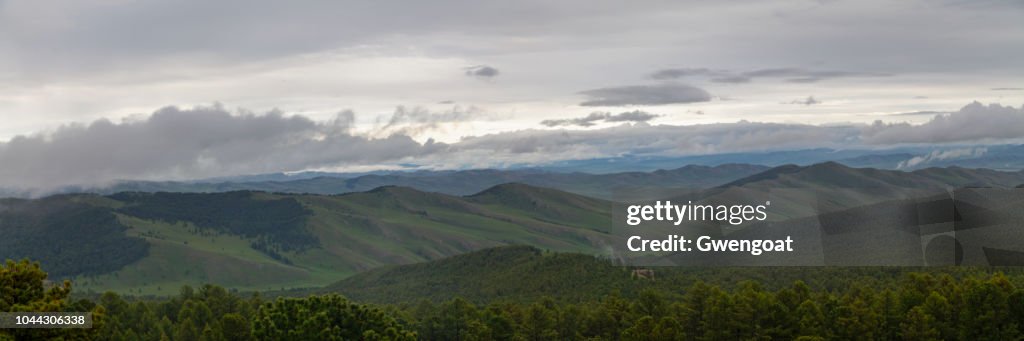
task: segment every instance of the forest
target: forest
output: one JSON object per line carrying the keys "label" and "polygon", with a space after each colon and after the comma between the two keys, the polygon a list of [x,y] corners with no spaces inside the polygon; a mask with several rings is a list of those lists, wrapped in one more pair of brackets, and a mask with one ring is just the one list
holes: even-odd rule
{"label": "forest", "polygon": [[172,223],[181,222],[189,222],[200,228],[222,233],[234,234],[259,239],[253,246],[260,250],[278,249],[285,251],[302,250],[319,245],[318,240],[305,229],[306,219],[310,213],[298,202],[293,198],[267,199],[257,197],[260,193],[245,191],[218,193],[170,193],[166,192],[148,193],[128,192],[111,195],[110,198],[127,203],[117,212],[145,219],[159,220]]}
{"label": "forest", "polygon": [[79,275],[97,275],[117,270],[147,255],[150,246],[144,239],[125,236],[126,228],[108,208],[77,202],[70,196],[53,196],[37,200],[5,199],[0,200],[0,230],[3,236],[0,240],[0,259],[29,257],[48,265],[48,271],[55,277]]}
{"label": "forest", "polygon": [[[495,298],[483,303],[457,298],[436,302],[424,300],[391,304],[357,303],[333,292],[287,297],[235,292],[213,285],[183,287],[175,297],[125,297],[109,292],[93,297],[73,296],[71,282],[50,283],[38,263],[7,261],[0,269],[0,311],[92,311],[94,326],[90,329],[0,329],[0,340],[49,339],[98,340],[309,340],[313,339],[420,340],[692,340],[753,339],[842,340],[1007,340],[1024,338],[1024,289],[1014,283],[1021,279],[998,271],[977,271],[953,275],[939,271],[906,273],[894,278],[879,270],[876,281],[852,278],[845,286],[826,288],[796,280],[787,284],[769,286],[751,279],[729,284],[695,281],[687,287],[650,286],[635,293],[614,292],[573,302],[546,295],[531,300],[506,300]],[[640,283],[651,279],[633,278]]]}

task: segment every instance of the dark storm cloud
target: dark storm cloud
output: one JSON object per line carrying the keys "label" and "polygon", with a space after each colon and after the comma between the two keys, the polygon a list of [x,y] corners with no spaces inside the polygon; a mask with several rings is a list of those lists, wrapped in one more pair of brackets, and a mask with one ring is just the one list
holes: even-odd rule
{"label": "dark storm cloud", "polygon": [[485,65],[478,65],[474,66],[465,68],[464,74],[467,76],[482,78],[491,78],[495,77],[500,74],[499,70],[493,67]]}
{"label": "dark storm cloud", "polygon": [[706,68],[678,68],[676,69],[662,69],[651,74],[651,78],[663,80],[690,77],[707,77],[711,82],[722,83],[746,83],[758,78],[774,78],[793,83],[811,83],[829,79],[857,77],[880,77],[889,76],[889,74],[864,72],[837,71],[831,70],[810,70],[799,68],[770,68],[739,72],[726,70],[714,70]]}
{"label": "dark storm cloud", "polygon": [[687,85],[665,83],[667,84],[625,86],[601,88],[579,92],[589,99],[579,104],[582,106],[618,106],[641,105],[659,105],[702,102],[710,101],[711,97],[709,93],[703,89]]}
{"label": "dark storm cloud", "polygon": [[600,122],[646,122],[660,116],[659,115],[637,110],[634,111],[624,112],[617,114],[613,114],[609,112],[594,112],[584,117],[565,119],[543,120],[541,124],[549,127],[566,126],[576,126],[587,127],[592,126]]}

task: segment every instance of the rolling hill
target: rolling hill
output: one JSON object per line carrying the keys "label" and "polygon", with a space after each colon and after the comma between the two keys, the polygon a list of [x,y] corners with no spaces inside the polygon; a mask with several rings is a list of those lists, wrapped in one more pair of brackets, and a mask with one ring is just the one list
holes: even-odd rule
{"label": "rolling hill", "polygon": [[605,246],[611,221],[610,202],[517,183],[496,186],[473,196],[461,197],[392,186],[334,196],[278,194],[245,191],[220,193],[121,193],[108,196],[86,195],[65,195],[36,200],[9,199],[0,204],[0,232],[18,237],[0,240],[0,258],[29,258],[41,260],[59,278],[75,278],[77,287],[87,290],[112,290],[144,294],[173,293],[181,284],[217,283],[233,288],[258,290],[319,286],[367,269],[384,265],[420,262],[501,245],[530,245],[545,249],[596,254]]}
{"label": "rolling hill", "polygon": [[[183,284],[216,283],[241,290],[273,290],[320,286],[381,266],[423,262],[504,245],[529,245],[540,249],[594,255],[608,254],[611,244],[612,202],[559,190],[518,183],[493,186],[471,195],[461,196],[430,192],[399,186],[384,186],[365,191],[335,195],[295,194],[240,191],[217,193],[119,193],[105,196],[89,194],[60,195],[36,200],[0,199],[0,233],[14,237],[0,239],[0,258],[31,258],[39,260],[59,278],[73,278],[82,290],[110,290],[139,294],[169,294]],[[770,221],[780,222],[892,201],[912,199],[965,187],[1011,188],[1024,183],[1024,173],[956,168],[931,168],[910,172],[851,168],[833,162],[808,166],[779,166],[715,187],[685,192],[693,201],[741,203],[771,199]],[[653,193],[659,177],[669,180],[703,176],[708,171],[736,174],[751,170],[743,165],[734,172],[724,168],[693,167],[649,173],[620,173],[571,182],[577,184],[602,181],[607,189],[611,184],[648,183]],[[439,179],[434,184],[448,184],[456,181]],[[644,194],[649,187],[638,186]]]}
{"label": "rolling hill", "polygon": [[1007,172],[984,169],[971,169],[958,167],[928,168],[909,172],[868,168],[852,168],[836,162],[827,162],[808,166],[784,165],[709,189],[683,192],[685,196],[707,202],[762,202],[766,199],[772,201],[771,215],[777,220],[801,217],[899,199],[911,199],[944,193],[959,188],[1012,188],[1024,182],[1024,171]]}

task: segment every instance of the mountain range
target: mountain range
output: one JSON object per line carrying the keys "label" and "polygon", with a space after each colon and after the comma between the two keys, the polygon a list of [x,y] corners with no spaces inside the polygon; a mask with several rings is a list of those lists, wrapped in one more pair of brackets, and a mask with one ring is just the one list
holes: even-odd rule
{"label": "mountain range", "polygon": [[502,170],[425,171],[366,174],[351,177],[347,174],[329,174],[319,173],[314,177],[297,176],[299,179],[283,180],[196,182],[122,182],[110,187],[86,189],[78,188],[69,191],[107,194],[132,191],[139,192],[220,192],[244,190],[285,193],[336,194],[367,191],[384,186],[399,186],[413,188],[423,191],[459,195],[470,195],[494,186],[507,183],[521,183],[542,187],[553,188],[593,197],[610,198],[617,188],[658,187],[668,186],[673,187],[702,188],[722,184],[767,170],[770,167],[744,164],[725,164],[714,166],[686,166],[669,170],[659,170],[648,172],[628,172],[596,174],[578,172],[564,173],[536,169]]}
{"label": "mountain range", "polygon": [[[332,195],[237,191],[208,193],[126,192],[111,194],[66,194],[37,199],[0,199],[0,234],[0,258],[30,258],[38,260],[57,278],[72,278],[82,290],[110,290],[140,294],[170,294],[181,285],[210,282],[241,290],[272,290],[321,286],[382,266],[419,263],[502,245],[526,245],[545,250],[611,256],[612,201],[554,189],[519,183],[503,183],[469,195],[455,195],[390,185],[363,191]],[[685,167],[670,171],[551,177],[575,186],[575,192],[592,193],[636,185],[642,192],[659,193],[680,183],[691,200],[710,202],[770,198],[772,220],[781,221],[967,187],[1012,188],[1024,183],[1024,173],[953,167],[923,169],[910,172],[848,167],[835,162],[806,166],[786,165],[768,169],[738,165],[711,167]],[[484,179],[502,172],[452,172],[450,180],[439,174],[418,183],[456,187],[467,178]],[[369,175],[354,183],[366,186],[406,179]],[[736,175],[762,169],[747,176]]]}
{"label": "mountain range", "polygon": [[699,188],[727,183],[775,167],[787,165],[806,166],[826,162],[834,162],[850,167],[909,171],[940,167],[953,167],[1015,171],[1024,169],[1024,145],[963,145],[938,147],[934,146],[903,147],[877,150],[867,149],[853,149],[841,150],[825,148],[686,156],[659,156],[625,155],[603,158],[559,161],[541,165],[511,165],[502,169],[460,170],[424,170],[415,165],[402,165],[403,169],[366,172],[342,172],[310,171],[233,176],[186,181],[149,181],[127,180],[100,186],[73,186],[47,190],[0,188],[0,197],[37,197],[41,195],[60,193],[85,193],[108,194],[129,191],[156,192],[219,192],[243,190],[289,193],[335,194],[365,191],[381,186],[392,185],[457,195],[468,195],[502,183],[516,182],[564,190],[593,197],[610,198],[618,187],[636,187],[645,185]]}

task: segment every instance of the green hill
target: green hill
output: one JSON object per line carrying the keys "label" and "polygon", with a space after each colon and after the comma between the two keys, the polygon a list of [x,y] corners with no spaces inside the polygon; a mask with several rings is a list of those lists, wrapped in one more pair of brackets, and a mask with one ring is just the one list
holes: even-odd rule
{"label": "green hill", "polygon": [[[392,186],[338,195],[290,194],[243,191],[220,193],[122,193],[105,196],[80,194],[55,196],[36,200],[0,199],[0,234],[10,238],[0,238],[0,258],[29,258],[41,260],[56,278],[73,278],[81,290],[110,290],[139,294],[170,294],[183,284],[215,283],[240,290],[271,290],[317,287],[381,266],[418,263],[503,245],[526,245],[546,250],[597,255],[609,253],[612,202],[557,190],[516,183],[494,186],[471,196],[457,196]],[[1024,182],[1024,173],[952,168],[905,172],[850,168],[832,163],[803,167],[780,167],[722,186],[699,192],[685,199],[742,203],[771,199],[770,220],[781,221],[890,201],[915,198],[957,187],[1012,187]]]}
{"label": "green hill", "polygon": [[78,287],[87,290],[111,290],[140,294],[172,294],[181,284],[215,283],[242,290],[276,290],[287,288],[320,286],[368,269],[386,265],[416,263],[502,245],[531,245],[545,249],[598,254],[607,243],[611,220],[611,203],[560,191],[518,184],[498,185],[470,198],[433,193],[400,187],[382,187],[370,191],[331,196],[282,194],[243,191],[222,193],[122,193],[108,196],[67,195],[35,200],[6,200],[0,204],[0,232],[17,238],[0,240],[0,258],[37,258],[59,278],[74,278]]}

